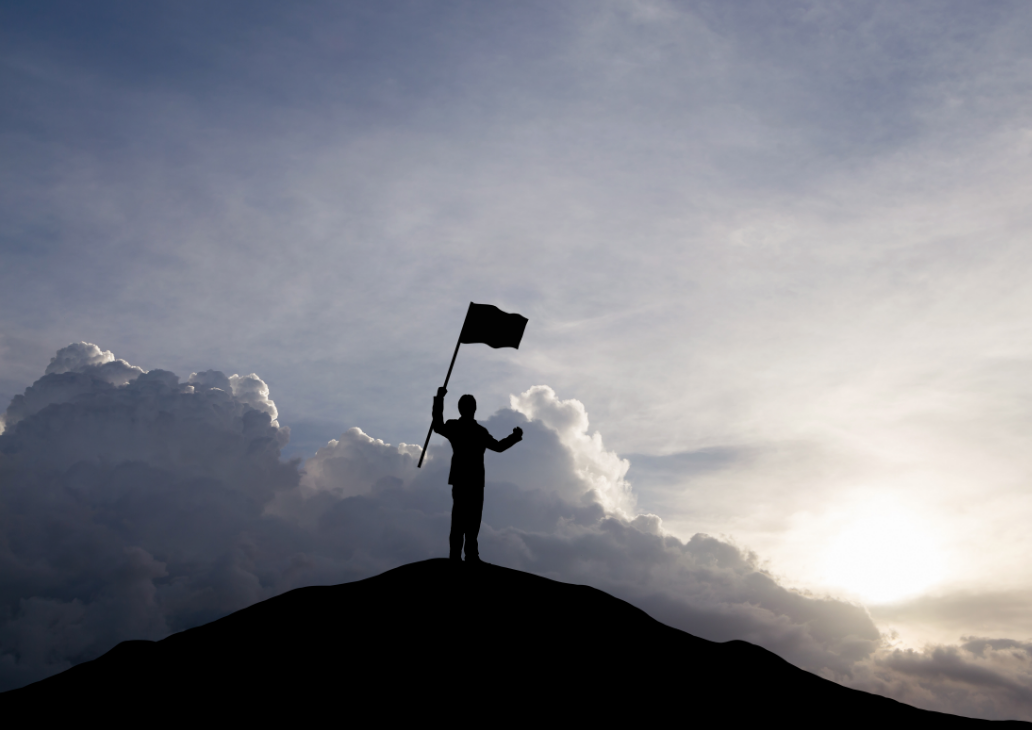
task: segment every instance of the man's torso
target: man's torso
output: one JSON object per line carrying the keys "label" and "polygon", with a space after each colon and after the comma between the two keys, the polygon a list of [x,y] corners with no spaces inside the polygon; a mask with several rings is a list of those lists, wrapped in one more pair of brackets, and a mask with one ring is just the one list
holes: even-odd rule
{"label": "man's torso", "polygon": [[473,419],[455,419],[445,422],[442,432],[452,445],[453,453],[448,483],[453,485],[472,486],[483,486],[485,479],[484,455],[489,443],[493,440],[488,431]]}

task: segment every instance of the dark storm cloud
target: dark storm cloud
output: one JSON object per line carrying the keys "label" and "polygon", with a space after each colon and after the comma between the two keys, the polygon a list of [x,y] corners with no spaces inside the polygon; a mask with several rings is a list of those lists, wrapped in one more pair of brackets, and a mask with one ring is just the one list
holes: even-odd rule
{"label": "dark storm cloud", "polygon": [[[278,457],[290,433],[276,422],[276,407],[259,377],[195,372],[184,382],[168,371],[143,372],[95,346],[82,343],[60,350],[43,377],[12,402],[0,443],[0,677],[3,688],[18,686],[98,655],[123,639],[163,637],[298,586],[354,580],[400,564],[443,554],[449,524],[448,447],[435,444],[423,470],[415,470],[419,447],[389,445],[354,428],[324,446],[304,467]],[[496,434],[520,424],[526,435],[518,451],[488,457],[489,482],[481,549],[492,562],[601,588],[641,606],[666,623],[713,640],[747,639],[815,672],[934,708],[1012,717],[1027,705],[1016,655],[1028,656],[1029,645],[1002,639],[972,639],[960,647],[937,647],[921,653],[886,652],[871,617],[859,606],[788,590],[762,568],[756,555],[701,533],[685,542],[664,533],[659,517],[617,513],[602,506],[621,492],[626,463],[605,449],[598,434],[588,435],[584,407],[540,385],[512,400],[532,416],[506,408],[482,422]]]}
{"label": "dark storm cloud", "polygon": [[290,432],[278,426],[257,392],[253,377],[229,379],[219,373],[197,373],[185,383],[168,371],[143,372],[84,342],[59,351],[45,375],[12,402],[4,415],[6,427],[0,438],[0,566],[0,642],[3,646],[0,670],[4,686],[21,684],[95,655],[128,636],[156,638],[199,621],[208,620],[264,597],[252,560],[263,541],[289,540],[282,526],[262,518],[263,507],[276,492],[297,487],[297,463],[283,463],[278,455]]}

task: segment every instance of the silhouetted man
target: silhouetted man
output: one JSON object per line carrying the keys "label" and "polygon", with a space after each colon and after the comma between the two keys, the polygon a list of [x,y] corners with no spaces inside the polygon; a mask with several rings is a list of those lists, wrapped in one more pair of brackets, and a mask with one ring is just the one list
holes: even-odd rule
{"label": "silhouetted man", "polygon": [[486,449],[503,452],[522,439],[522,428],[514,428],[512,434],[500,441],[495,440],[486,429],[475,421],[476,401],[472,395],[462,395],[457,403],[461,418],[443,422],[444,395],[448,392],[442,386],[433,401],[432,418],[432,427],[434,431],[446,437],[452,445],[453,453],[448,482],[452,485],[453,505],[449,543],[451,560],[460,560],[465,540],[466,563],[479,563],[478,536],[483,512],[485,477],[484,457]]}

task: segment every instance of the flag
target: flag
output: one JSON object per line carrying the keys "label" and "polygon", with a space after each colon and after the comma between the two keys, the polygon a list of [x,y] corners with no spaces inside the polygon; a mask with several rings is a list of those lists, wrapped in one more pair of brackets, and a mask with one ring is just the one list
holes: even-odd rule
{"label": "flag", "polygon": [[462,344],[483,343],[493,348],[511,347],[518,348],[526,326],[528,319],[518,314],[504,312],[492,305],[471,303],[470,303],[459,340]]}

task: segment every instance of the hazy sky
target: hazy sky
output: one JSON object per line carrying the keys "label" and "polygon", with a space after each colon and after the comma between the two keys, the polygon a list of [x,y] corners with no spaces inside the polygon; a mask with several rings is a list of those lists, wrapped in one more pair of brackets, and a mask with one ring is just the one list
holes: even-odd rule
{"label": "hazy sky", "polygon": [[[283,461],[262,462],[271,491],[247,498],[305,533],[331,521],[326,494],[365,499],[387,477],[413,490],[420,480],[402,443],[421,443],[468,301],[487,302],[530,318],[520,351],[468,346],[460,353],[449,391],[473,393],[496,430],[526,420],[549,437],[489,461],[503,483],[557,495],[540,514],[565,515],[592,484],[590,529],[613,538],[616,523],[702,561],[703,533],[788,594],[861,609],[862,661],[871,677],[777,642],[774,619],[751,638],[829,676],[948,711],[1032,718],[1032,452],[1025,444],[1032,422],[1032,244],[1032,6],[1024,2],[393,2],[33,2],[0,5],[0,409],[43,376],[56,352],[74,342],[96,343],[49,372],[87,378],[77,385],[37,384],[38,404],[90,401],[136,403],[125,378],[96,374],[106,351],[147,372],[257,374],[272,396],[244,377],[222,388],[240,419],[249,407],[269,414]],[[570,566],[541,541],[559,529],[517,520],[495,544],[497,562],[600,585],[663,611],[703,594],[647,567],[651,583]],[[267,593],[312,580],[338,580],[436,553],[433,541],[393,553],[380,535],[363,560],[331,541],[296,548],[321,566],[306,578],[255,579]],[[61,437],[13,425],[45,418],[26,396],[1,438],[8,484],[37,484],[23,454],[48,452]],[[80,593],[57,578],[31,583],[8,571],[3,620],[28,621],[32,596],[73,605]],[[187,477],[180,456],[114,449],[99,426],[61,467],[126,458]],[[942,655],[982,661],[995,650],[1005,699],[985,697],[934,663]],[[155,636],[257,599],[248,593],[218,607],[193,608],[140,632]],[[174,565],[158,544],[124,534],[117,545],[141,565]],[[356,478],[360,458],[354,428],[386,443]],[[198,471],[231,485],[242,477],[209,453]],[[748,605],[748,591],[707,608],[722,621]],[[706,620],[669,609],[674,625],[707,636]],[[16,684],[56,668],[6,672],[0,660],[0,681]],[[888,667],[915,682],[883,685],[870,678]],[[0,656],[22,633],[10,622],[0,629]],[[151,570],[157,596],[179,573]],[[313,457],[300,478],[286,459]],[[547,454],[560,461],[538,468],[523,461]],[[288,573],[270,551],[268,575]],[[748,639],[728,627],[710,636]],[[273,498],[277,488],[309,497]]]}

